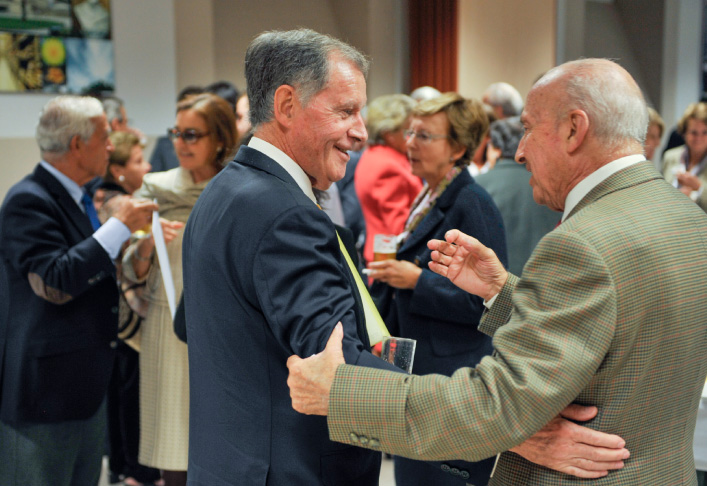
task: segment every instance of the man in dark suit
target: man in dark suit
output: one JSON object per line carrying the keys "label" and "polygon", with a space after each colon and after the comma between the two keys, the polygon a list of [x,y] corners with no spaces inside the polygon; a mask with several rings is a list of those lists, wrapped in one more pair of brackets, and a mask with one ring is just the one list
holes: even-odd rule
{"label": "man in dark suit", "polygon": [[148,201],[137,202],[125,197],[115,215],[101,227],[89,195],[81,187],[93,178],[104,174],[112,146],[108,138],[109,128],[100,102],[94,98],[61,96],[49,102],[42,111],[37,129],[37,140],[43,159],[33,173],[10,189],[0,210],[0,331],[0,442],[3,456],[0,462],[0,484],[6,486],[35,484],[70,485],[98,484],[105,431],[105,397],[113,362],[117,328],[118,298],[113,260],[132,232],[146,224],[156,206]]}
{"label": "man in dark suit", "polygon": [[308,30],[265,33],[255,39],[246,53],[246,74],[254,136],[229,165],[208,185],[192,211],[184,238],[184,291],[190,367],[190,436],[188,480],[189,485],[277,485],[302,484],[377,485],[381,454],[329,441],[325,418],[301,416],[291,408],[286,381],[286,360],[293,352],[309,356],[322,350],[336,323],[341,320],[345,333],[343,351],[348,360],[366,366],[389,368],[387,363],[372,355],[359,293],[332,222],[316,204],[312,188],[323,190],[344,176],[349,150],[368,137],[360,112],[366,103],[365,78],[368,62],[360,52],[337,40]]}

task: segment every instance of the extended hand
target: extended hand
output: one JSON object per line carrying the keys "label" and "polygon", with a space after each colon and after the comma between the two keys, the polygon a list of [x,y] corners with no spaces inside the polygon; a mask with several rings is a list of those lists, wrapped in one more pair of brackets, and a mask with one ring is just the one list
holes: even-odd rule
{"label": "extended hand", "polygon": [[293,407],[297,411],[304,414],[326,416],[328,412],[329,394],[337,367],[345,362],[342,350],[343,328],[340,322],[335,327],[324,350],[306,359],[302,359],[295,355],[287,359],[287,366],[289,370],[288,384]]}
{"label": "extended hand", "polygon": [[152,216],[152,212],[158,210],[158,205],[149,200],[143,199],[135,199],[128,196],[121,197],[120,205],[113,215],[115,217],[126,225],[132,233],[145,226],[150,223]]}
{"label": "extended hand", "polygon": [[621,469],[624,465],[623,460],[628,458],[630,454],[624,447],[625,441],[618,436],[604,433],[578,425],[565,419],[581,421],[591,420],[597,413],[596,407],[585,407],[578,405],[570,405],[542,429],[523,443],[510,450],[532,462],[563,473],[583,478],[599,478],[607,475],[609,470]]}
{"label": "extended hand", "polygon": [[414,289],[422,271],[420,267],[408,261],[394,260],[393,259],[368,263],[368,268],[373,271],[370,274],[371,278],[384,282],[393,287],[403,289]]}
{"label": "extended hand", "polygon": [[164,239],[166,244],[170,243],[177,235],[179,230],[185,226],[184,222],[176,221],[171,221],[160,217],[160,222]]}
{"label": "extended hand", "polygon": [[455,229],[448,231],[445,235],[446,241],[438,240],[430,240],[427,247],[432,250],[429,268],[433,271],[447,278],[460,288],[468,292],[488,300],[499,293],[508,278],[507,272],[493,251],[475,239]]}
{"label": "extended hand", "polygon": [[688,196],[689,192],[699,190],[701,186],[701,182],[699,178],[692,174],[688,172],[684,172],[676,175],[677,179],[680,186],[688,189]]}

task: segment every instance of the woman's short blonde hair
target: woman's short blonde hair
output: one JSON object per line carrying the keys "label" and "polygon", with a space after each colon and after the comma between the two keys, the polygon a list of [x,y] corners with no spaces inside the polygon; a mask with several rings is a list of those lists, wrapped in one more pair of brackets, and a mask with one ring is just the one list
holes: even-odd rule
{"label": "woman's short blonde hair", "polygon": [[453,146],[467,148],[461,159],[456,161],[456,165],[468,165],[472,158],[475,151],[489,128],[488,116],[481,101],[474,99],[467,99],[455,92],[447,92],[436,98],[420,102],[412,111],[412,116],[430,116],[442,112],[446,113],[449,124],[449,139]]}
{"label": "woman's short blonde hair", "polygon": [[142,145],[138,136],[131,132],[119,131],[116,132],[112,132],[109,137],[112,145],[114,146],[114,150],[110,153],[108,166],[104,178],[105,181],[116,183],[116,181],[110,169],[113,166],[118,166],[125,167],[130,158],[133,147]]}
{"label": "woman's short blonde hair", "polygon": [[401,129],[408,118],[411,111],[416,104],[415,99],[403,94],[395,94],[381,96],[376,98],[368,105],[367,120],[366,124],[369,138],[369,143],[373,145],[385,143],[383,136],[386,133],[394,132]]}
{"label": "woman's short blonde hair", "polygon": [[677,126],[679,133],[684,136],[687,129],[687,124],[690,119],[694,119],[707,124],[707,103],[703,102],[698,102],[696,103],[691,103],[685,111]]}

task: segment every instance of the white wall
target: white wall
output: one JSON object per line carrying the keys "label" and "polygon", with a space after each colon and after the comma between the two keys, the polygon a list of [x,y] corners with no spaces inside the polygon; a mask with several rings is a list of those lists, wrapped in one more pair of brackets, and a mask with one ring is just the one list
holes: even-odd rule
{"label": "white wall", "polygon": [[[124,99],[129,118],[134,126],[139,128],[149,135],[162,134],[172,122],[174,114],[174,101],[176,97],[176,68],[173,0],[121,0],[112,3],[116,88],[116,95]],[[0,199],[15,182],[30,172],[39,159],[39,152],[33,139],[39,112],[52,95],[36,94],[0,94]]]}
{"label": "white wall", "polygon": [[464,96],[480,98],[485,88],[493,82],[504,81],[516,87],[524,98],[538,76],[554,66],[556,29],[555,24],[555,0],[534,0],[530,2],[525,0],[460,0],[460,7],[458,91]]}

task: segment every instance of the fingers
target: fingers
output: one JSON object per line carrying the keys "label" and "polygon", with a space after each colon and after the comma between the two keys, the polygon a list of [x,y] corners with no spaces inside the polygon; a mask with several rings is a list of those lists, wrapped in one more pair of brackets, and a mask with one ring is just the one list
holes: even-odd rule
{"label": "fingers", "polygon": [[593,406],[584,406],[576,404],[569,404],[565,409],[560,412],[560,415],[565,418],[570,420],[581,421],[586,421],[590,420],[595,417],[598,412],[597,407]]}
{"label": "fingers", "polygon": [[[620,450],[625,446],[625,441],[620,437],[616,435],[603,433],[589,428],[578,425],[563,419],[557,419],[565,422],[561,424],[569,430],[573,441],[591,446]],[[625,458],[624,456],[617,459]]]}

